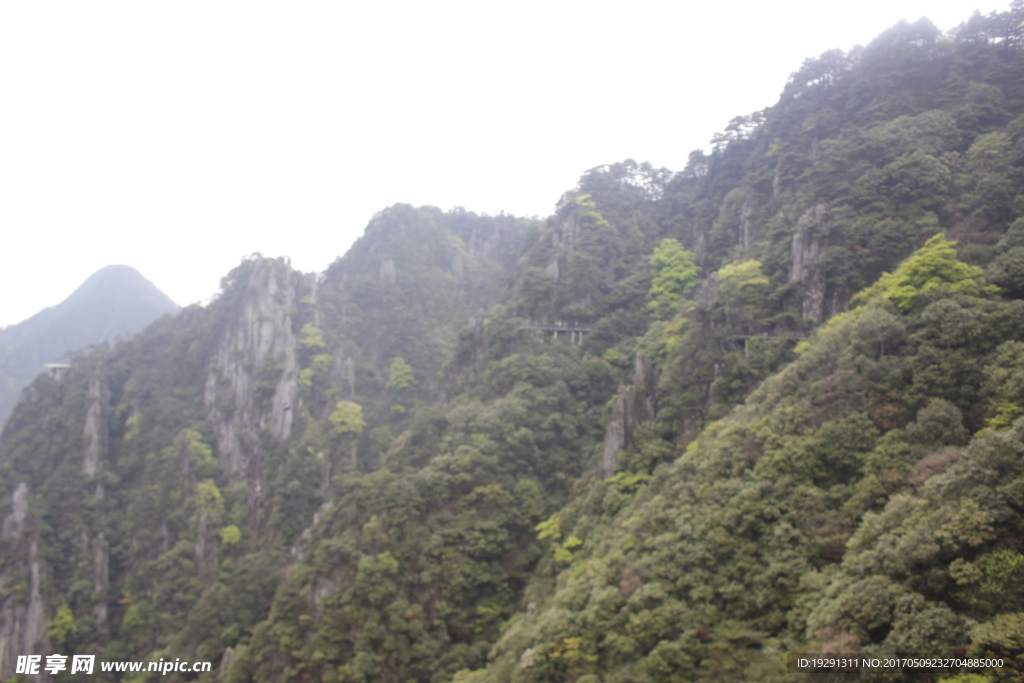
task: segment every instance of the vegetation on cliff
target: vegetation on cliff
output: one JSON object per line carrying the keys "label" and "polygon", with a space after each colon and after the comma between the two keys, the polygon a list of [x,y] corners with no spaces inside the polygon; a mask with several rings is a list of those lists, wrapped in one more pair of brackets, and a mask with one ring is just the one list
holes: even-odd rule
{"label": "vegetation on cliff", "polygon": [[[996,654],[1016,663],[1024,654],[1022,582],[1024,285],[1024,10],[1018,2],[1007,13],[975,18],[946,38],[925,21],[895,26],[865,48],[806,61],[772,108],[737,119],[679,174],[628,161],[590,170],[543,222],[397,205],[378,214],[352,249],[319,277],[294,273],[285,261],[252,256],[228,276],[216,302],[159,322],[128,342],[80,356],[65,379],[37,378],[7,424],[0,446],[0,512],[0,616],[28,649],[100,653],[104,659],[182,658],[220,663],[206,678],[230,681],[641,681],[781,679],[784,651]],[[0,674],[7,676],[13,646],[0,647]],[[30,634],[28,613],[44,614],[46,628]]]}

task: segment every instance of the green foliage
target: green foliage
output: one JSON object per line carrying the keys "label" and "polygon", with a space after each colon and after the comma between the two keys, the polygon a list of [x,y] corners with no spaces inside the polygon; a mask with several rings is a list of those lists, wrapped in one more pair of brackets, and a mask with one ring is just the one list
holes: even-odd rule
{"label": "green foliage", "polygon": [[348,401],[339,401],[335,407],[329,418],[335,432],[339,434],[358,434],[362,432],[366,424],[363,418],[362,407],[355,403]]}
{"label": "green foliage", "polygon": [[929,239],[925,245],[904,262],[892,274],[886,273],[873,285],[854,297],[855,301],[866,302],[877,296],[890,300],[902,311],[909,311],[919,296],[933,289],[944,288],[973,297],[994,293],[995,287],[985,285],[983,269],[958,261],[954,242],[948,241],[941,232]]}
{"label": "green foliage", "polygon": [[300,334],[299,344],[306,348],[315,350],[325,348],[326,346],[322,330],[308,323],[302,327]]}
{"label": "green foliage", "polygon": [[556,513],[546,520],[537,524],[534,529],[537,533],[537,540],[543,540],[550,539],[557,542],[561,537],[560,519]]}
{"label": "green foliage", "polygon": [[694,261],[694,254],[683,249],[678,240],[666,238],[657,247],[649,260],[652,282],[648,294],[651,299],[647,306],[656,312],[659,317],[667,317],[675,312],[683,298],[696,286],[699,269]]}
{"label": "green foliage", "polygon": [[[250,256],[225,279],[222,296],[115,345],[81,354],[61,382],[41,376],[26,393],[0,438],[0,504],[11,506],[23,481],[31,504],[21,531],[0,537],[1,602],[29,600],[31,547],[40,559],[44,605],[58,606],[50,639],[123,660],[157,657],[219,661],[228,646],[236,653],[225,680],[572,681],[781,680],[783,652],[1019,652],[1021,559],[1024,304],[992,297],[979,268],[1010,297],[1024,293],[1024,186],[1021,9],[973,19],[946,37],[926,22],[898,25],[855,55],[832,51],[803,64],[773,108],[737,118],[678,174],[628,160],[588,170],[545,221],[396,205],[378,213],[353,248],[312,285],[282,262]],[[611,407],[621,398],[624,442],[612,477],[597,476]],[[83,434],[102,451],[96,475],[83,474]],[[108,552],[108,586],[97,591],[97,558]],[[550,326],[589,329],[578,345]],[[862,307],[846,312],[851,293],[863,290]]]}
{"label": "green foliage", "polygon": [[219,514],[223,509],[223,498],[220,491],[212,479],[207,479],[196,484],[195,501],[200,508],[204,508]]}
{"label": "green foliage", "polygon": [[332,362],[333,358],[330,354],[316,354],[312,357],[310,365],[300,371],[298,381],[298,386],[304,389],[308,389],[312,388],[315,378],[325,375],[329,369]]}
{"label": "green foliage", "polygon": [[400,357],[396,357],[392,362],[389,368],[387,384],[387,388],[398,392],[402,392],[414,389],[418,385],[411,367]]}
{"label": "green foliage", "polygon": [[581,194],[574,197],[574,202],[577,208],[578,215],[580,219],[588,222],[597,227],[610,228],[611,226],[598,209],[597,205],[590,194]]}
{"label": "green foliage", "polygon": [[987,427],[998,430],[1008,429],[1024,412],[1024,343],[1012,340],[1003,343],[997,349],[993,361],[984,368],[984,374],[988,378],[985,387],[985,392],[989,397],[989,409],[995,414],[987,420]]}
{"label": "green foliage", "polygon": [[[910,652],[939,646],[949,651],[968,646],[971,619],[994,622],[992,615],[1020,611],[1022,558],[1014,548],[1000,547],[1020,517],[998,513],[1011,498],[1021,503],[1020,423],[970,439],[960,407],[936,395],[921,403],[914,421],[901,403],[913,379],[907,371],[921,353],[936,360],[959,353],[958,329],[990,340],[972,347],[989,361],[993,387],[1005,386],[1015,367],[1016,338],[1024,328],[995,322],[1001,314],[1018,315],[1015,304],[942,298],[959,296],[947,290],[927,308],[899,315],[868,306],[838,318],[818,332],[798,361],[769,379],[727,417],[712,424],[687,449],[675,449],[675,461],[641,478],[626,471],[590,487],[542,527],[586,541],[570,551],[563,542],[553,560],[563,570],[540,615],[517,618],[495,649],[491,680],[499,680],[503,666],[573,636],[585,643],[596,634],[618,634],[597,651],[596,671],[624,673],[638,666],[649,679],[674,680],[681,676],[701,680],[771,671],[780,653],[798,646],[844,648],[857,641],[862,652]],[[1013,636],[989,636],[988,626],[975,630],[971,647],[1013,652]],[[559,668],[534,658],[533,675],[557,678]],[[969,386],[975,403],[985,390],[980,373]],[[974,327],[950,326],[951,317],[971,314]]]}
{"label": "green foliage", "polygon": [[641,485],[651,480],[651,475],[645,473],[631,474],[624,472],[620,472],[605,480],[608,484],[613,484],[621,491],[629,493],[633,492]]}
{"label": "green foliage", "polygon": [[762,272],[762,264],[755,260],[745,260],[724,265],[718,272],[719,280],[719,297],[726,319],[739,327],[749,325],[763,305],[769,280]]}
{"label": "green foliage", "polygon": [[67,604],[61,604],[58,608],[53,618],[50,622],[47,632],[48,637],[55,647],[62,649],[68,647],[71,638],[73,638],[77,630],[73,613]]}
{"label": "green foliage", "polygon": [[631,445],[620,457],[620,469],[628,472],[645,473],[653,471],[658,464],[671,461],[674,455],[674,449],[669,440],[671,433],[667,431],[663,425],[653,421],[641,425],[634,431]]}
{"label": "green foliage", "polygon": [[1020,672],[1024,670],[1024,612],[997,615],[991,622],[981,624],[975,628],[972,634],[969,655],[989,659],[1003,659],[1003,666],[999,668],[992,668],[985,671],[995,681],[1019,681]]}
{"label": "green foliage", "polygon": [[1005,295],[1020,298],[1024,295],[1024,216],[1016,219],[996,246],[998,255],[989,266],[986,273],[989,280],[999,287]]}
{"label": "green foliage", "polygon": [[232,524],[221,528],[218,533],[220,534],[221,542],[224,546],[227,546],[238,543],[241,539],[241,531],[237,526]]}

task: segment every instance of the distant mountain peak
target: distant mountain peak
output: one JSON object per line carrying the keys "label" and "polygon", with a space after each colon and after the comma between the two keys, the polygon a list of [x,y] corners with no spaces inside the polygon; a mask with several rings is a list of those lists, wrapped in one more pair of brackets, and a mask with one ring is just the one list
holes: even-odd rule
{"label": "distant mountain peak", "polygon": [[180,307],[136,269],[128,265],[114,264],[104,267],[92,274],[62,302],[46,308],[22,322],[0,330],[0,424],[4,421],[17,401],[21,390],[36,374],[43,371],[43,364],[57,360],[81,348],[136,332],[163,315],[176,313]]}

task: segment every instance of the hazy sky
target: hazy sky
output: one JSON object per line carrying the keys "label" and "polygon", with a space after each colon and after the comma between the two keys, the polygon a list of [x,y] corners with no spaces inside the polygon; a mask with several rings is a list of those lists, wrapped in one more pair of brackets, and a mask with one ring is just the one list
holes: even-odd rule
{"label": "hazy sky", "polygon": [[0,3],[0,326],[9,325],[63,299],[91,273],[112,262],[133,265],[181,305],[207,299],[245,254],[288,255],[300,270],[321,270],[349,247],[375,212],[396,202],[545,216],[588,168],[629,158],[677,170],[733,117],[774,104],[787,78],[809,56],[866,43],[897,21],[927,16],[944,32],[978,11],[1005,10],[1009,1],[959,0],[871,0],[841,3],[769,2],[451,2],[138,2],[6,0]]}

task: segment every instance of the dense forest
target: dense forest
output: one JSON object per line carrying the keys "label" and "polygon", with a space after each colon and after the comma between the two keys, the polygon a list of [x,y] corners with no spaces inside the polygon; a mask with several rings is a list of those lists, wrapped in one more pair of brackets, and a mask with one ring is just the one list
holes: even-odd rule
{"label": "dense forest", "polygon": [[[825,53],[794,71],[775,106],[736,118],[678,173],[629,160],[589,170],[544,220],[396,205],[377,214],[352,249],[320,275],[298,273],[285,260],[252,255],[225,277],[217,300],[157,321],[133,338],[76,355],[65,378],[36,377],[0,435],[0,678],[12,677],[17,654],[97,653],[100,659],[213,661],[209,674],[172,674],[174,680],[466,683],[788,681],[785,653],[940,655],[1003,658],[1003,668],[862,671],[849,680],[1024,681],[1024,3],[1005,12],[973,17],[947,36],[925,20],[896,25],[863,48]],[[95,672],[96,678],[140,682],[158,675]]]}

